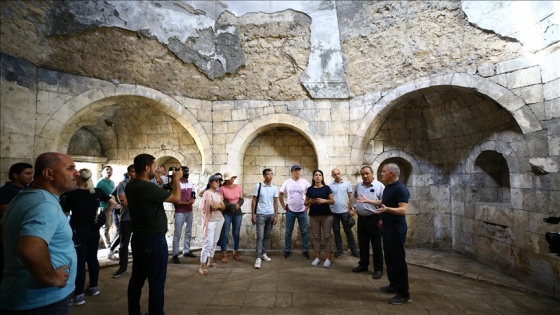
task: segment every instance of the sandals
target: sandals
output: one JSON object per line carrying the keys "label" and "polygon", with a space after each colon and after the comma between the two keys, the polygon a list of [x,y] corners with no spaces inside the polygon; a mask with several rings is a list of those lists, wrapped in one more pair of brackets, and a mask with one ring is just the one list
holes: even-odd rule
{"label": "sandals", "polygon": [[212,263],[214,264],[209,265],[215,268],[221,268],[221,265],[216,263]]}
{"label": "sandals", "polygon": [[203,276],[208,276],[209,272],[208,274],[208,270],[203,270],[199,268],[198,271],[199,274]]}
{"label": "sandals", "polygon": [[222,263],[228,263],[228,259],[227,254],[223,253],[225,254],[222,254],[222,258],[221,259]]}
{"label": "sandals", "polygon": [[233,254],[233,258],[237,261],[242,261],[242,259],[239,255],[238,257],[238,254]]}

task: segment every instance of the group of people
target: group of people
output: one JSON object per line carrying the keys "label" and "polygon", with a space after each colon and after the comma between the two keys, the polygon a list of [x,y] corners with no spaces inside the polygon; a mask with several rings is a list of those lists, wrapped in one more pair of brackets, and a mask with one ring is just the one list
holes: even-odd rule
{"label": "group of people", "polygon": [[[188,169],[171,171],[166,189],[162,189],[161,168],[150,154],[139,154],[128,168],[126,178],[115,187],[111,180],[112,168],[104,167],[102,178],[94,188],[91,170],[78,170],[69,155],[49,152],[38,155],[34,167],[25,163],[14,164],[9,172],[10,181],[0,189],[2,222],[3,269],[0,288],[0,308],[4,314],[19,314],[24,310],[32,310],[34,314],[66,314],[69,306],[85,304],[84,295],[99,295],[97,286],[99,271],[97,252],[100,238],[99,229],[103,224],[98,222],[102,216],[110,217],[118,229],[117,237],[110,243],[108,237],[104,241],[113,259],[116,246],[120,245],[118,270],[112,277],[118,277],[128,270],[128,242],[132,247],[132,271],[128,287],[128,314],[140,314],[140,296],[145,280],[149,282],[149,314],[163,314],[168,251],[166,239],[167,225],[164,202],[175,204],[175,227],[172,262],[178,263],[180,233],[185,229],[183,257],[196,257],[189,248],[192,228],[192,208],[195,198],[194,186],[188,180]],[[301,177],[301,166],[291,166],[290,176],[279,189],[272,183],[273,171],[267,168],[262,171],[263,181],[254,186],[251,204],[251,221],[256,227],[256,257],[254,268],[260,269],[263,261],[272,261],[267,254],[272,229],[278,222],[279,204],[286,212],[284,259],[292,255],[292,235],[296,219],[301,233],[302,251],[305,259],[309,259],[307,226],[310,219],[314,259],[311,266],[331,267],[332,261],[332,233],[335,240],[335,257],[342,255],[341,224],[345,233],[351,254],[361,259],[353,272],[367,271],[369,264],[369,243],[373,250],[374,279],[382,278],[384,253],[389,285],[380,288],[381,292],[397,294],[388,301],[395,305],[412,301],[408,290],[408,275],[404,249],[407,227],[405,218],[409,195],[407,188],[398,180],[400,171],[396,164],[383,165],[381,177],[386,186],[373,179],[373,170],[368,165],[359,170],[363,181],[353,188],[335,167],[331,173],[334,181],[326,186],[322,170],[314,170],[311,184]],[[227,247],[231,228],[233,243],[233,259],[240,260],[239,241],[243,200],[241,187],[233,183],[237,176],[231,172],[209,176],[207,187],[200,192],[203,235],[204,239],[198,272],[202,277],[209,274],[209,267],[221,267],[214,260],[216,248],[220,243],[222,264],[228,262]],[[358,214],[358,251],[351,228],[353,214]],[[86,263],[88,267],[89,283],[85,288]],[[323,260],[321,248],[326,252]]]}

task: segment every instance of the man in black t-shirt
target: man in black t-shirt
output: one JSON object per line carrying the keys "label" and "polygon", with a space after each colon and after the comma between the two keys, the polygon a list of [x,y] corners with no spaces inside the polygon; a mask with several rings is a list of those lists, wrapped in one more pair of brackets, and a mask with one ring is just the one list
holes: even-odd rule
{"label": "man in black t-shirt", "polygon": [[409,291],[408,276],[408,271],[405,256],[404,244],[406,239],[407,230],[406,215],[410,193],[404,184],[399,181],[400,171],[399,167],[393,162],[383,166],[382,175],[382,179],[386,186],[383,192],[380,208],[375,212],[380,214],[380,218],[382,221],[382,226],[383,246],[388,277],[390,284],[380,288],[380,292],[397,294],[389,300],[389,304],[398,305],[412,302]]}
{"label": "man in black t-shirt", "polygon": [[128,287],[128,314],[140,315],[140,300],[142,288],[147,278],[149,283],[149,314],[154,315],[164,314],[164,291],[167,267],[168,247],[165,235],[167,231],[167,217],[163,206],[163,202],[177,203],[181,197],[179,179],[182,175],[182,171],[173,171],[173,189],[171,193],[156,186],[149,181],[154,178],[156,167],[155,157],[148,154],[140,154],[134,158],[134,167],[136,171],[136,178],[127,184],[125,192],[128,203],[133,233],[131,242],[133,259],[132,272]]}
{"label": "man in black t-shirt", "polygon": [[33,178],[33,169],[31,164],[22,162],[14,164],[10,167],[8,174],[10,181],[5,183],[5,185],[0,188],[0,219],[3,214],[11,200],[16,196],[19,191],[27,187],[31,182]]}
{"label": "man in black t-shirt", "polygon": [[[6,184],[0,188],[0,219],[1,219],[9,204],[12,199],[15,198],[19,191],[27,187],[32,181],[34,172],[33,174],[32,164],[20,162],[12,165],[9,170],[8,174],[10,181],[6,182]],[[0,283],[3,276],[3,247],[0,241]]]}

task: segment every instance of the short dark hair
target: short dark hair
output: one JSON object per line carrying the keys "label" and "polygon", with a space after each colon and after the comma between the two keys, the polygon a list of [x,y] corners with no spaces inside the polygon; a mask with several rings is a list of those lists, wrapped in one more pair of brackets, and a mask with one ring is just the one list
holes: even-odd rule
{"label": "short dark hair", "polygon": [[272,172],[273,171],[269,168],[267,168],[262,171],[262,175],[265,176],[267,172],[270,172],[268,171]]}
{"label": "short dark hair", "polygon": [[156,158],[153,156],[149,154],[139,154],[141,155],[137,155],[134,159],[134,164],[135,171],[139,174],[145,172],[145,167],[147,166],[151,166],[153,162]]}
{"label": "short dark hair", "polygon": [[366,168],[368,168],[373,175],[374,173],[372,167],[368,165],[363,166],[360,170],[360,171]]}
{"label": "short dark hair", "polygon": [[134,169],[134,164],[132,164],[127,167],[127,172],[131,172],[132,169]]}
{"label": "short dark hair", "polygon": [[109,169],[113,170],[111,166],[109,165],[105,165],[103,168],[103,170],[107,168],[111,168]]}
{"label": "short dark hair", "polygon": [[14,180],[14,174],[19,174],[28,168],[33,168],[33,166],[31,164],[23,162],[19,162],[12,165],[9,170],[9,178],[10,180]]}

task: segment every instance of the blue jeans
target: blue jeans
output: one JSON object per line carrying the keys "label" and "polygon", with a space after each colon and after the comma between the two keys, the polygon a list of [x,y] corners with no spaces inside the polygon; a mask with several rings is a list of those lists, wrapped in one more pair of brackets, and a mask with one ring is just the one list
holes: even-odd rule
{"label": "blue jeans", "polygon": [[140,301],[142,288],[147,278],[149,284],[149,295],[148,310],[150,315],[160,315],[164,314],[164,290],[166,278],[167,268],[168,246],[166,240],[165,235],[144,235],[133,233],[131,242],[133,262],[132,265],[132,272],[128,287],[128,313],[131,315],[140,315]]}
{"label": "blue jeans", "polygon": [[256,214],[256,251],[257,257],[263,259],[262,255],[266,253],[273,225],[274,218],[274,214]]}
{"label": "blue jeans", "polygon": [[294,227],[296,219],[297,219],[299,228],[301,233],[302,241],[302,248],[303,252],[308,252],[308,235],[307,231],[308,227],[308,217],[306,212],[297,212],[287,211],[286,214],[285,239],[285,252],[291,252],[291,246],[292,234]]}
{"label": "blue jeans", "polygon": [[183,246],[183,254],[189,253],[190,249],[192,231],[193,215],[193,211],[185,212],[175,213],[174,218],[174,226],[173,245],[172,243],[173,251],[173,255],[178,255],[179,249],[179,243],[183,226],[185,227]]}
{"label": "blue jeans", "polygon": [[342,239],[340,229],[340,223],[342,223],[342,226],[347,239],[349,249],[350,249],[352,254],[357,254],[358,252],[356,247],[355,240],[354,236],[349,224],[349,212],[343,213],[333,213],[333,231],[337,253],[342,253],[343,249],[342,243]]}
{"label": "blue jeans", "polygon": [[222,227],[220,237],[218,243],[221,247],[221,252],[226,252],[228,243],[230,227],[233,226],[232,232],[233,246],[233,250],[236,251],[239,249],[239,241],[240,231],[242,220],[242,214],[224,214],[224,223]]}
{"label": "blue jeans", "polygon": [[99,230],[92,226],[93,227],[86,228],[76,227],[76,235],[79,241],[80,246],[76,247],[77,261],[77,270],[75,284],[75,295],[83,294],[84,290],[86,275],[86,262],[88,267],[89,281],[89,287],[97,287],[98,285],[99,269],[100,271],[97,255],[100,237]]}

